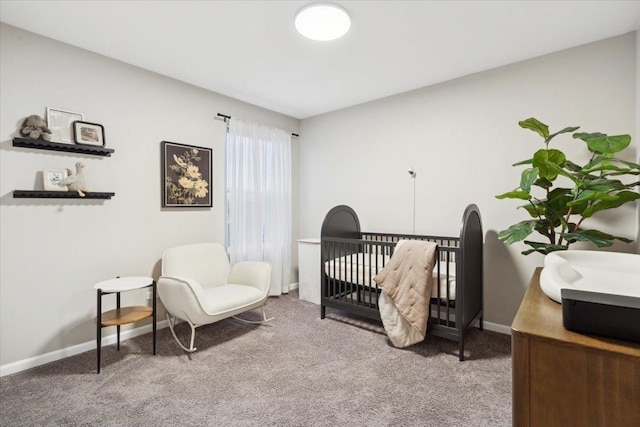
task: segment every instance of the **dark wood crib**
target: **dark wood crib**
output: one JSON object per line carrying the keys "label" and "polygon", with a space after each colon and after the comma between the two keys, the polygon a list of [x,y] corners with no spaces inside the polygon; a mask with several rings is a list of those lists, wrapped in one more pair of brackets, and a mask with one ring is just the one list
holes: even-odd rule
{"label": "dark wood crib", "polygon": [[438,244],[436,264],[434,268],[434,284],[430,302],[427,334],[459,341],[459,360],[464,361],[464,343],[465,333],[477,319],[479,328],[482,329],[483,308],[483,233],[479,208],[471,203],[464,212],[459,236],[436,236],[362,232],[357,214],[347,205],[336,206],[328,212],[323,223],[321,233],[321,318],[325,318],[327,307],[333,308],[374,319],[381,320],[378,305],[379,288],[373,278],[388,263],[398,241],[407,239],[431,241]]}

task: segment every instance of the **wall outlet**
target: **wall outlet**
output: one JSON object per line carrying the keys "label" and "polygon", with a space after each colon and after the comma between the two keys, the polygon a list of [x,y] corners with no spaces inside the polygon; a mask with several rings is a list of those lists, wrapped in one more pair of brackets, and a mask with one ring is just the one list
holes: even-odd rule
{"label": "wall outlet", "polygon": [[152,300],[153,298],[153,290],[148,290],[147,293],[147,300]]}

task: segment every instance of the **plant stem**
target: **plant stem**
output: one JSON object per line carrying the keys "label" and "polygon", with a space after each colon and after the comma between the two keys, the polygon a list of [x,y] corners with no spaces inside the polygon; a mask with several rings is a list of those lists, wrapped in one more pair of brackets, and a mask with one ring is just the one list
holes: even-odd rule
{"label": "plant stem", "polygon": [[[578,230],[580,225],[585,218],[583,216],[578,222],[573,230],[569,230],[568,229],[568,226],[571,214],[572,214],[573,206],[570,206],[564,222],[562,226],[561,232],[558,243],[560,245],[562,241],[562,233],[564,235],[565,229],[570,232],[574,232]],[[574,201],[580,196],[581,192],[580,190],[577,190],[574,196],[573,201]],[[596,155],[595,151],[590,158],[589,164],[592,162]],[[586,175],[583,175],[580,180],[580,182],[584,182]],[[570,244],[567,240],[567,247]],[[602,171],[600,171],[600,175],[602,176]],[[592,203],[588,203],[589,207]]]}
{"label": "plant stem", "polygon": [[[569,229],[568,228],[570,217],[572,213],[573,206],[570,206],[568,210],[564,223],[562,225],[561,233],[559,237],[558,244],[559,245],[563,244],[562,243],[563,237],[562,237],[566,229],[567,230]],[[576,231],[574,230],[569,230],[569,232]],[[568,241],[567,243],[567,247],[569,245]]]}
{"label": "plant stem", "polygon": [[[552,222],[551,223],[547,225],[549,231],[549,235],[548,237],[550,241],[551,245],[555,243],[555,229]],[[548,202],[549,198],[549,189],[547,186],[546,191],[546,199]],[[547,215],[548,217],[548,212]]]}

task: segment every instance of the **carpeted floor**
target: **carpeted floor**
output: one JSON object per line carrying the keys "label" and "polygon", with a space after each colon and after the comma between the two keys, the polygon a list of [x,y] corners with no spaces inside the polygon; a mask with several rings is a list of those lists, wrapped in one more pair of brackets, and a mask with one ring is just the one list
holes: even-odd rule
{"label": "carpeted floor", "polygon": [[[112,346],[103,348],[102,374],[95,374],[95,350],[0,379],[0,422],[1,426],[242,426],[246,425],[309,426],[506,426],[511,424],[511,388],[510,337],[492,332],[473,329],[467,340],[464,362],[458,362],[456,342],[428,336],[426,341],[406,349],[390,347],[379,323],[348,316],[329,308],[327,319],[320,320],[318,306],[297,299],[297,292],[267,301],[267,314],[276,318],[265,326],[252,326],[230,319],[199,328],[196,337],[197,353],[188,356],[176,345],[167,328],[158,331],[158,355],[150,355],[151,335],[147,334],[124,342],[119,352]],[[186,342],[189,332],[188,325],[181,324],[178,329]],[[249,316],[259,318],[259,311]]]}

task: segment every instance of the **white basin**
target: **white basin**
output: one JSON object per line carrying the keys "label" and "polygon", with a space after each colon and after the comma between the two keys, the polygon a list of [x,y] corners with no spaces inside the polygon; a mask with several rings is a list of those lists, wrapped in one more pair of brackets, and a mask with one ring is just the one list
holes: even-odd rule
{"label": "white basin", "polygon": [[540,278],[540,284],[543,291],[548,297],[557,302],[561,303],[561,289],[566,288],[610,294],[636,297],[640,298],[640,254],[633,254],[612,252],[577,250],[553,252],[545,256],[544,265]]}

